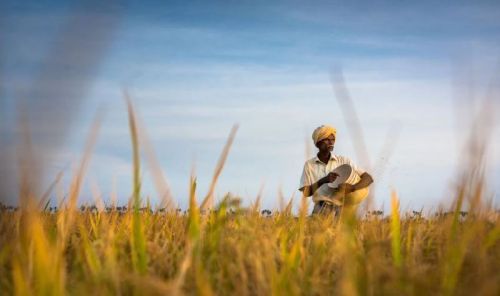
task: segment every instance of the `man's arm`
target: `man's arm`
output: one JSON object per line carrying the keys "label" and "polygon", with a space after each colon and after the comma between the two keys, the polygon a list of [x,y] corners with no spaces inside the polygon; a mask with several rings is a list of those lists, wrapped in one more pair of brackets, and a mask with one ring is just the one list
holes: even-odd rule
{"label": "man's arm", "polygon": [[346,195],[347,194],[367,187],[373,183],[373,179],[370,174],[369,174],[365,172],[360,177],[360,181],[354,185],[346,183],[339,185],[338,190],[340,191],[344,191]]}
{"label": "man's arm", "polygon": [[315,183],[309,186],[305,186],[299,189],[299,190],[303,192],[303,196],[306,197],[312,196],[316,190],[324,184],[333,182],[338,176],[338,174],[336,173],[331,172],[326,176],[322,178]]}
{"label": "man's arm", "polygon": [[353,185],[353,191],[356,191],[367,187],[373,183],[373,179],[371,175],[365,172],[360,177],[360,181],[357,183]]}

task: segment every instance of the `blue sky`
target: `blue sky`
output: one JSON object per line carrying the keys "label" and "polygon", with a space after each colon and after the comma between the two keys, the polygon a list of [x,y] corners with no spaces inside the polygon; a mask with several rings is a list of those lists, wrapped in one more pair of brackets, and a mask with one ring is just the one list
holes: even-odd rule
{"label": "blue sky", "polygon": [[[228,191],[241,196],[247,205],[253,200],[264,183],[263,205],[270,208],[278,206],[279,189],[287,199],[295,194],[306,155],[306,144],[314,151],[310,135],[315,127],[326,122],[339,128],[335,152],[360,162],[330,81],[331,67],[341,67],[360,120],[372,163],[383,164],[384,172],[376,181],[375,200],[378,207],[389,204],[390,190],[396,189],[405,208],[429,208],[448,202],[461,160],[461,150],[474,113],[487,96],[495,113],[498,109],[500,26],[500,5],[494,2],[452,2],[403,4],[399,2],[351,3],[324,1],[270,1],[172,2],[167,1],[90,3],[41,1],[31,4],[1,2],[0,25],[0,119],[2,199],[13,203],[17,181],[16,144],[18,105],[25,105],[31,119],[36,153],[42,159],[44,180],[40,187],[44,189],[60,170],[66,169],[61,192],[67,188],[72,166],[82,153],[85,136],[97,111],[104,110],[104,119],[82,193],[82,202],[92,202],[92,188],[99,188],[107,203],[114,186],[122,204],[131,193],[131,152],[126,111],[122,89],[128,90],[152,141],[160,164],[172,189],[175,200],[183,209],[187,204],[188,182],[192,165],[196,167],[201,197],[205,194],[220,152],[233,124],[241,125],[216,191],[218,198]],[[490,193],[499,191],[500,164],[498,123],[494,122],[490,142],[488,165]],[[157,196],[146,167],[143,173],[143,193],[155,201]],[[391,154],[384,153],[389,142]]]}

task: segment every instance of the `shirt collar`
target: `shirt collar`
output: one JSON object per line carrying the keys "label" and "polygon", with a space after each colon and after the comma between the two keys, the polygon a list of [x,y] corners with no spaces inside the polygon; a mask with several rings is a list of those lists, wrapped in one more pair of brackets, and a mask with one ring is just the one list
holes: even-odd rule
{"label": "shirt collar", "polygon": [[[331,160],[337,161],[337,156],[332,153],[331,154],[329,162]],[[317,164],[317,162],[322,163],[324,163],[318,158],[317,154],[314,158],[314,160]]]}

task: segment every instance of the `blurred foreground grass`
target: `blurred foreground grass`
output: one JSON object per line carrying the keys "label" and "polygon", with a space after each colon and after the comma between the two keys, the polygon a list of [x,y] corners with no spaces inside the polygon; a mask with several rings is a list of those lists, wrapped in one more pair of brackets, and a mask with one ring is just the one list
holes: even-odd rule
{"label": "blurred foreground grass", "polygon": [[[262,216],[258,211],[244,210],[238,207],[234,199],[228,197],[211,213],[201,216],[196,205],[185,215],[176,212],[142,211],[136,217],[133,211],[79,211],[75,213],[74,227],[68,228],[67,221],[68,211],[46,212],[2,211],[0,225],[0,290],[5,294],[40,294],[47,295],[70,294],[203,294],[250,295],[289,294],[436,295],[448,294],[469,295],[498,295],[500,278],[500,220],[482,215],[440,215],[428,220],[417,216],[397,220],[397,215],[383,219],[375,216],[361,220],[337,221],[327,217],[297,217],[284,213]],[[141,238],[145,250],[135,247],[137,237]],[[140,224],[139,235],[135,229],[134,223]],[[144,267],[136,261],[143,257]]]}

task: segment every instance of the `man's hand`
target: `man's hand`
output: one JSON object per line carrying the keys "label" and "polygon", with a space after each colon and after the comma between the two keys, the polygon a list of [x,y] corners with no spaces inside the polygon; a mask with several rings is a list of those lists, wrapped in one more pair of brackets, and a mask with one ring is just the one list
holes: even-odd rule
{"label": "man's hand", "polygon": [[323,177],[320,181],[321,184],[329,183],[334,182],[339,175],[338,174],[334,172],[330,172],[327,176]]}
{"label": "man's hand", "polygon": [[300,189],[298,189],[302,191],[304,196],[307,197],[312,196],[316,190],[324,184],[334,182],[339,175],[337,173],[331,172],[328,175],[320,179],[315,183],[309,186],[304,186],[304,187]]}
{"label": "man's hand", "polygon": [[354,192],[355,190],[355,189],[354,185],[347,183],[343,183],[339,185],[337,189],[338,191],[344,193],[344,194],[348,194]]}

